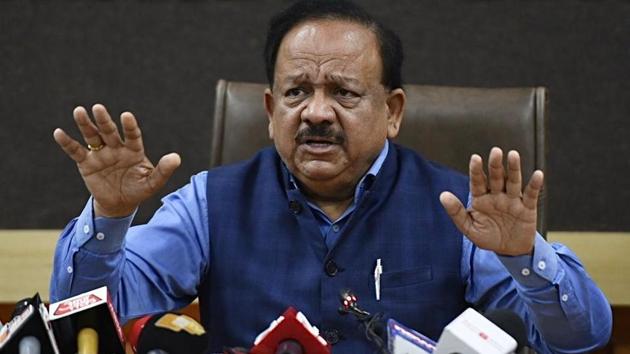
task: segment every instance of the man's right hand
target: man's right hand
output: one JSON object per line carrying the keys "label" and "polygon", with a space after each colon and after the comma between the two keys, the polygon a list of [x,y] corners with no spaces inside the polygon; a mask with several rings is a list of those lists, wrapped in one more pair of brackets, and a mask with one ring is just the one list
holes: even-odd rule
{"label": "man's right hand", "polygon": [[90,118],[85,108],[79,106],[73,110],[74,119],[88,148],[87,148],[58,128],[53,133],[54,138],[68,156],[76,162],[80,173],[88,189],[93,196],[95,216],[118,217],[128,216],[138,207],[140,203],[151,196],[163,186],[181,162],[180,156],[175,153],[168,154],[162,157],[155,167],[145,155],[140,129],[134,116],[129,112],[122,113],[120,117],[123,131],[123,141],[116,125],[103,105],[97,104],[92,107],[94,122]]}

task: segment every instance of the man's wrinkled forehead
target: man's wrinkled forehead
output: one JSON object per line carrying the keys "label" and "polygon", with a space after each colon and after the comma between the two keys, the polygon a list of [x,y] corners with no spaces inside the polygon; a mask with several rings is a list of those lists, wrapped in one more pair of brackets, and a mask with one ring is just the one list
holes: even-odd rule
{"label": "man's wrinkled forehead", "polygon": [[277,78],[276,82],[280,85],[290,85],[306,83],[313,83],[319,81],[332,82],[343,85],[349,85],[354,86],[361,85],[362,81],[354,75],[343,72],[338,73],[334,72],[330,73],[322,73],[321,71],[313,70],[298,70],[293,73],[290,73]]}
{"label": "man's wrinkled forehead", "polygon": [[381,65],[377,39],[373,32],[365,26],[352,22],[337,20],[320,20],[306,22],[297,26],[287,33],[281,43],[276,61],[275,80],[283,83],[309,81],[320,79],[349,83],[360,81],[358,70],[376,71],[380,78]]}

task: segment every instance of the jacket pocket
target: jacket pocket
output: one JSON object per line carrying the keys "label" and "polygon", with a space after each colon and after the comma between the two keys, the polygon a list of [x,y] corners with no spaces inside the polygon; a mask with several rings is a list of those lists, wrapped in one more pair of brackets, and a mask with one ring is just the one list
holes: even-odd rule
{"label": "jacket pocket", "polygon": [[381,289],[391,289],[414,285],[433,280],[432,279],[432,270],[430,266],[425,266],[423,267],[413,268],[397,271],[385,272],[381,274]]}

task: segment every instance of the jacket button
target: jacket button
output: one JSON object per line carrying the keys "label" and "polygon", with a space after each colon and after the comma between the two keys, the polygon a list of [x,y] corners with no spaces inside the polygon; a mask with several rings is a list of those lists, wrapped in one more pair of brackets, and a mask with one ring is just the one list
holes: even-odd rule
{"label": "jacket button", "polygon": [[339,331],[335,329],[326,329],[321,332],[322,336],[326,341],[332,345],[333,345],[339,342],[341,338],[341,335]]}
{"label": "jacket button", "polygon": [[302,210],[302,206],[299,202],[295,200],[290,200],[292,201],[289,201],[289,210],[295,214],[299,214]]}
{"label": "jacket button", "polygon": [[339,268],[335,262],[335,261],[331,259],[332,260],[328,260],[325,265],[325,271],[328,276],[333,277],[338,273],[339,269]]}

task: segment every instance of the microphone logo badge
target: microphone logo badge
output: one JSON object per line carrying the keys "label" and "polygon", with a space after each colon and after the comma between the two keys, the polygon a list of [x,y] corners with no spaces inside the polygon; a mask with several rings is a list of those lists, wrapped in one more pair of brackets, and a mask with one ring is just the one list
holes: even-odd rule
{"label": "microphone logo badge", "polygon": [[64,302],[59,305],[56,309],[54,313],[55,316],[61,316],[89,306],[98,302],[103,301],[99,297],[93,294],[88,294],[82,297]]}
{"label": "microphone logo badge", "polygon": [[206,333],[203,327],[197,322],[193,319],[188,316],[184,315],[178,315],[171,313],[167,313],[160,318],[155,324],[155,326],[171,330],[171,331],[176,332],[184,331],[192,335],[200,336]]}

